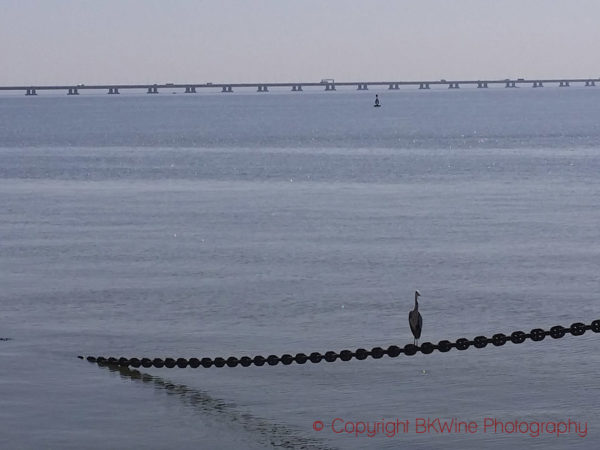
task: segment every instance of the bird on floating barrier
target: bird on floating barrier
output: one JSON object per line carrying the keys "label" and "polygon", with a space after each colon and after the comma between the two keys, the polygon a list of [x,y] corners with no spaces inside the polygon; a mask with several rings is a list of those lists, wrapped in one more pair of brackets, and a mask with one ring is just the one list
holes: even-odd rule
{"label": "bird on floating barrier", "polygon": [[422,294],[416,289],[415,294],[414,302],[415,301],[414,309],[409,312],[409,322],[410,328],[414,337],[414,345],[418,345],[418,341],[421,335],[422,327],[422,317],[418,310],[419,305],[417,299]]}

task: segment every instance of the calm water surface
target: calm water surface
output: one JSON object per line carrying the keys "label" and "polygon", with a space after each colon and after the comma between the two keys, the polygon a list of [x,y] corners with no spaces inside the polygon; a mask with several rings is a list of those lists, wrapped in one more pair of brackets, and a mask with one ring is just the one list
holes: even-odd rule
{"label": "calm water surface", "polygon": [[[383,108],[371,108],[374,92],[288,93],[213,95],[0,97],[0,337],[12,339],[0,342],[0,447],[5,448],[387,448],[594,448],[600,444],[598,335],[591,334],[536,343],[390,359],[269,367],[114,371],[77,360],[76,355],[183,357],[262,355],[363,348],[413,342],[407,322],[415,288],[420,290],[425,342],[592,321],[600,317],[598,300],[600,260],[600,88],[380,92]],[[481,426],[485,417],[506,421],[587,421],[587,438],[572,433],[558,437],[494,433],[455,434],[415,433],[414,422],[421,417],[475,421]],[[372,438],[333,433],[330,425],[336,417],[349,421],[411,420],[410,432]],[[322,420],[326,428],[318,433],[311,425]]]}

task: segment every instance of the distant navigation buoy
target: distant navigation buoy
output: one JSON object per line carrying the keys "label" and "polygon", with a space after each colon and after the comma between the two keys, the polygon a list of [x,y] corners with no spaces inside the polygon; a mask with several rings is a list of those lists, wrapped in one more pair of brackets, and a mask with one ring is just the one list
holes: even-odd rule
{"label": "distant navigation buoy", "polygon": [[379,107],[381,106],[377,93],[375,99],[374,107]]}

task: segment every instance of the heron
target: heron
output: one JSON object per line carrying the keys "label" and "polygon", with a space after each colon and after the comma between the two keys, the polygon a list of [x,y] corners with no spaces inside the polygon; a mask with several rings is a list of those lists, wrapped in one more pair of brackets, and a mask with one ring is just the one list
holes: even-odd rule
{"label": "heron", "polygon": [[414,345],[418,345],[418,341],[421,335],[422,327],[422,317],[418,310],[418,303],[417,298],[421,295],[417,289],[415,292],[415,302],[414,309],[409,312],[409,322],[410,328],[414,337]]}

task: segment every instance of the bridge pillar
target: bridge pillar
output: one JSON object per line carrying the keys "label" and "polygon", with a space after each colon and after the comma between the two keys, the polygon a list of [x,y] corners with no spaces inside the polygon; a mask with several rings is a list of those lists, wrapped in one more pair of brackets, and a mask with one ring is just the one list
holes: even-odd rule
{"label": "bridge pillar", "polygon": [[35,95],[33,96],[37,95],[36,90],[37,89],[31,88],[30,88],[26,90],[26,94],[25,95],[29,96],[31,95]]}
{"label": "bridge pillar", "polygon": [[508,88],[516,88],[516,82],[514,81],[507,81],[505,87]]}
{"label": "bridge pillar", "polygon": [[69,88],[68,91],[67,95],[79,95],[78,90],[77,88]]}
{"label": "bridge pillar", "polygon": [[185,89],[185,93],[196,93],[196,88],[193,86],[187,86]]}
{"label": "bridge pillar", "polygon": [[420,83],[419,88],[420,89],[430,89],[429,83]]}
{"label": "bridge pillar", "polygon": [[543,83],[540,81],[536,81],[538,82],[534,82],[533,85],[534,88],[539,88],[543,87]]}
{"label": "bridge pillar", "polygon": [[569,87],[570,85],[568,81],[561,81],[559,85],[559,87]]}
{"label": "bridge pillar", "polygon": [[158,88],[155,86],[149,86],[148,89],[147,94],[158,94]]}
{"label": "bridge pillar", "polygon": [[257,93],[258,92],[268,92],[268,86],[266,85],[258,85]]}
{"label": "bridge pillar", "polygon": [[223,86],[222,88],[222,92],[231,93],[233,92],[232,86],[228,85],[227,86]]}
{"label": "bridge pillar", "polygon": [[398,90],[399,88],[399,83],[391,83],[393,84],[389,84],[389,88],[387,89],[392,90]]}
{"label": "bridge pillar", "polygon": [[328,91],[335,91],[336,89],[335,84],[331,83],[327,83],[325,86],[325,90]]}
{"label": "bridge pillar", "polygon": [[118,88],[109,88],[108,94],[119,94],[119,92]]}
{"label": "bridge pillar", "polygon": [[477,88],[488,88],[488,83],[486,82],[478,82],[477,84]]}
{"label": "bridge pillar", "polygon": [[586,80],[585,86],[595,86],[595,81],[593,80],[588,80],[587,82]]}
{"label": "bridge pillar", "polygon": [[367,84],[363,84],[359,83],[357,89],[358,90],[368,90],[368,86]]}
{"label": "bridge pillar", "polygon": [[459,83],[449,83],[449,84],[448,88],[451,89],[458,89],[460,88]]}

